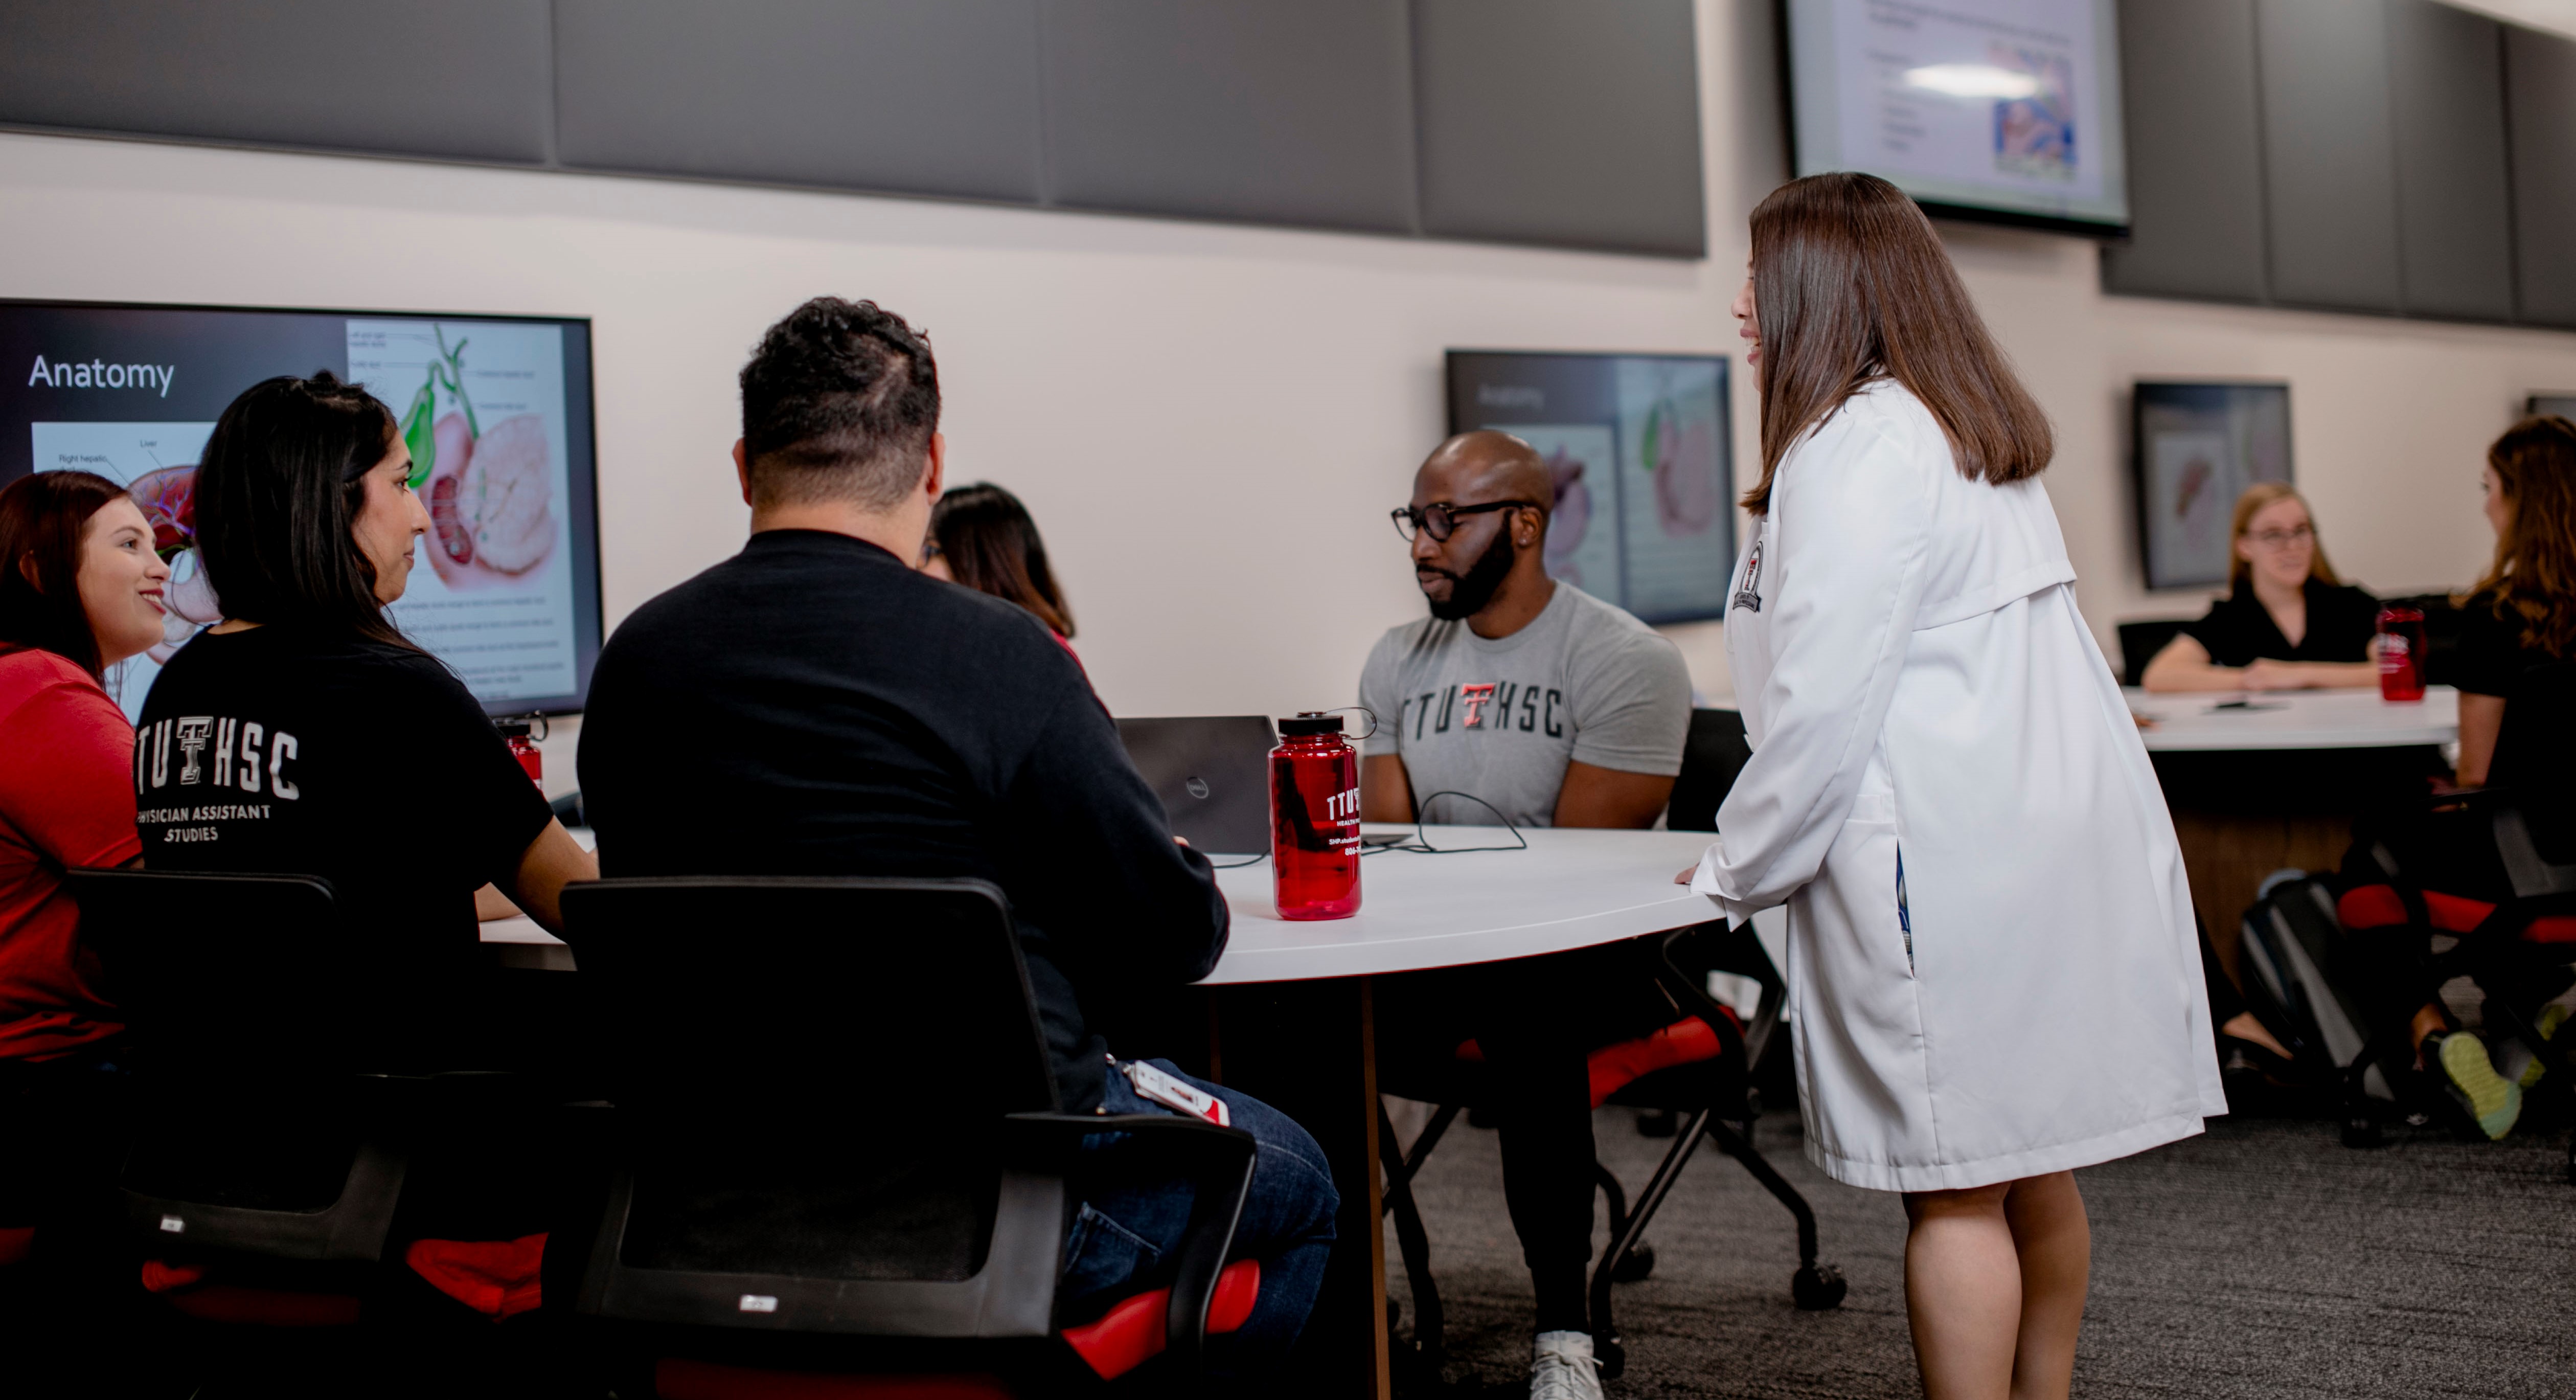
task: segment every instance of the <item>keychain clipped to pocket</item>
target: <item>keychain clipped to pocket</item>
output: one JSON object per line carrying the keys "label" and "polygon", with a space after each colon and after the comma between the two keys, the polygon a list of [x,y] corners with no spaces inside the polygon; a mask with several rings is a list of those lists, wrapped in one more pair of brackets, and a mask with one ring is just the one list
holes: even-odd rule
{"label": "keychain clipped to pocket", "polygon": [[1129,1061],[1118,1066],[1140,1097],[1188,1115],[1201,1118],[1221,1126],[1231,1126],[1225,1101],[1145,1062]]}

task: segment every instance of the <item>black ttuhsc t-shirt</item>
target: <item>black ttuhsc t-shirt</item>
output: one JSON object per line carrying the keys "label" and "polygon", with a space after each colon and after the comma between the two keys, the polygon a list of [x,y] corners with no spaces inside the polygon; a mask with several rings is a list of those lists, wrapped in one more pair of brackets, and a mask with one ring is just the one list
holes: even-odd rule
{"label": "black ttuhsc t-shirt", "polygon": [[1229,916],[1203,856],[1174,846],[1163,807],[1136,771],[1077,664],[1032,615],[1011,604],[917,572],[879,547],[840,534],[786,530],[755,534],[741,553],[641,606],[607,642],[592,681],[578,764],[604,876],[809,875],[983,877],[1008,894],[1065,1106],[1081,1112],[1101,1101],[1104,1042],[1086,1008],[1204,976],[1224,948]]}
{"label": "black ttuhsc t-shirt", "polygon": [[174,657],[152,684],[138,729],[135,775],[145,865],[158,870],[311,874],[327,878],[359,959],[351,968],[361,1005],[354,1019],[396,1068],[449,1068],[478,1063],[467,1023],[470,985],[484,967],[472,894],[486,882],[508,882],[552,813],[464,684],[425,652],[286,626],[266,626],[229,634],[201,633]]}

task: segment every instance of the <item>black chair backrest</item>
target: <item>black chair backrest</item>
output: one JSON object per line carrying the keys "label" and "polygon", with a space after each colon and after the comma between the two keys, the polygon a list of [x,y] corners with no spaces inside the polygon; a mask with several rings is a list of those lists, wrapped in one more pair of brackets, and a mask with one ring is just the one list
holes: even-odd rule
{"label": "black chair backrest", "polygon": [[177,1058],[168,1068],[206,1075],[343,1070],[347,1013],[341,969],[347,960],[329,883],[309,875],[211,874],[124,869],[71,870],[66,880],[82,910],[82,939],[99,955],[109,992],[125,1013],[138,1049]]}
{"label": "black chair backrest", "polygon": [[407,1173],[405,1152],[385,1131],[410,1105],[407,1086],[358,1074],[367,1064],[345,975],[348,951],[328,883],[316,877],[82,869],[66,877],[82,912],[82,937],[99,955],[109,992],[128,1019],[135,1065],[147,1091],[120,1179],[129,1216],[146,1240],[322,1263],[361,1263],[378,1259]]}
{"label": "black chair backrest", "polygon": [[1674,830],[1716,831],[1716,813],[1751,754],[1740,711],[1719,709],[1693,709],[1681,769],[1668,804],[1667,827]]}
{"label": "black chair backrest", "polygon": [[982,1119],[1059,1107],[1006,897],[985,881],[834,877],[682,877],[585,882],[566,888],[566,928],[611,1096],[622,1107],[756,1120],[779,1103],[796,1104],[800,1120],[833,1101],[871,1110],[891,1095],[911,1113]]}
{"label": "black chair backrest", "polygon": [[984,881],[801,877],[682,878],[595,881],[567,887],[562,903],[601,1071],[622,1122],[615,1171],[575,1305],[583,1312],[642,1322],[926,1335],[1045,1335],[1064,1217],[1060,1182],[1016,1168],[1003,1139],[1004,1115],[1059,1108],[1047,1050],[1006,897]]}
{"label": "black chair backrest", "polygon": [[2147,664],[2188,625],[2189,619],[2159,619],[2119,623],[2117,629],[2123,665],[2122,685],[2141,686]]}

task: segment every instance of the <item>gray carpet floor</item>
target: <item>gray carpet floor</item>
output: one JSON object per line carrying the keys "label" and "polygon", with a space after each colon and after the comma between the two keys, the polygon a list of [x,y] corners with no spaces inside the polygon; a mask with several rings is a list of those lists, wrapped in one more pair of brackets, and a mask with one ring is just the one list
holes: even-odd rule
{"label": "gray carpet floor", "polygon": [[[2564,1132],[2485,1144],[2400,1128],[2375,1152],[2343,1149],[2330,1122],[2222,1118],[2204,1136],[2079,1173],[2093,1228],[2094,1268],[2074,1393],[2089,1397],[2576,1397],[2576,1189],[2564,1177]],[[1824,1257],[1850,1279],[1849,1299],[1834,1312],[1799,1313],[1788,1297],[1796,1257],[1791,1219],[1731,1158],[1704,1146],[1649,1232],[1659,1258],[1652,1278],[1617,1288],[1615,1307],[1630,1361],[1612,1397],[1917,1397],[1902,1292],[1903,1213],[1898,1197],[1832,1184],[1804,1160],[1794,1118],[1761,1122],[1756,1144],[1818,1211]],[[1426,1165],[1418,1186],[1448,1321],[1449,1365],[1443,1385],[1406,1384],[1402,1393],[1525,1393],[1530,1291],[1503,1205],[1494,1134],[1460,1122]],[[1641,1138],[1627,1109],[1603,1109],[1595,1124],[1603,1158],[1634,1192],[1670,1141]],[[1390,1291],[1413,1317],[1391,1230]]]}

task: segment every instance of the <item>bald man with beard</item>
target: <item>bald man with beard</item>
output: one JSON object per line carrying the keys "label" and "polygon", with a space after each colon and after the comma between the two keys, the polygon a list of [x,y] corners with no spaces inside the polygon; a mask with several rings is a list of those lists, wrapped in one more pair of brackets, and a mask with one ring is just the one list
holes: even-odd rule
{"label": "bald man with beard", "polygon": [[[1360,700],[1379,720],[1362,749],[1362,807],[1365,820],[1485,825],[1651,828],[1664,811],[1681,764],[1691,708],[1690,679],[1675,646],[1630,615],[1546,574],[1543,562],[1554,480],[1534,448],[1506,432],[1478,431],[1450,438],[1420,466],[1409,506],[1397,513],[1431,616],[1388,631],[1363,669]],[[1496,1078],[1507,1205],[1533,1278],[1537,1302],[1531,1395],[1549,1400],[1598,1400],[1585,1287],[1591,1247],[1594,1148],[1586,1057],[1591,1050],[1655,1031],[1682,1016],[1630,943],[1380,980],[1380,1059],[1395,1093],[1475,1038]]]}

